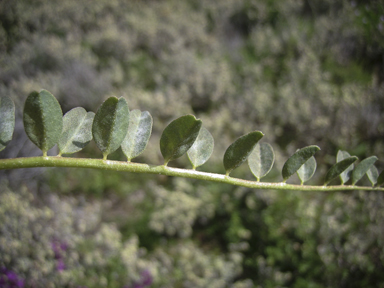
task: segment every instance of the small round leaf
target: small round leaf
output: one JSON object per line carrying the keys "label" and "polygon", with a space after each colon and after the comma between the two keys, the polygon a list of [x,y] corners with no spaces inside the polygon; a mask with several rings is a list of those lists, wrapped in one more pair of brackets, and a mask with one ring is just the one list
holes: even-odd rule
{"label": "small round leaf", "polygon": [[162,154],[164,158],[164,165],[167,165],[169,161],[176,159],[180,157],[188,151],[195,141],[198,136],[200,130],[202,125],[202,121],[197,119],[192,115],[184,115],[172,121],[164,130],[161,136],[160,143],[160,149]]}
{"label": "small round leaf", "polygon": [[130,112],[128,131],[121,145],[122,150],[125,155],[129,161],[134,158],[141,154],[145,149],[149,140],[152,131],[152,127],[153,121],[150,113],[146,111],[142,112],[136,109]]}
{"label": "small round leaf", "polygon": [[199,133],[194,143],[188,151],[187,154],[190,161],[193,166],[193,170],[200,166],[204,164],[210,157],[213,151],[214,145],[214,140],[211,134],[206,128],[202,127],[201,128]]}
{"label": "small round leaf", "polygon": [[371,156],[361,161],[352,172],[351,178],[352,180],[352,185],[355,185],[364,175],[377,160],[378,158],[375,156]]}
{"label": "small round leaf", "polygon": [[307,160],[297,171],[297,174],[300,180],[302,185],[307,181],[310,179],[311,179],[315,172],[317,167],[317,164],[315,159],[313,156]]}
{"label": "small round leaf", "polygon": [[59,155],[66,154],[71,154],[79,151],[83,149],[92,139],[92,126],[95,113],[91,112],[87,112],[84,108],[80,107],[75,108],[66,113],[63,118],[63,130],[60,138],[58,144],[59,151]]}
{"label": "small round leaf", "polygon": [[275,157],[273,149],[271,145],[267,143],[257,143],[248,158],[248,165],[251,171],[258,181],[263,177],[269,173],[274,163]]}
{"label": "small round leaf", "polygon": [[[339,175],[341,182],[342,185],[347,182],[350,178],[353,168],[354,170],[354,165],[352,164],[344,171]],[[351,156],[347,151],[345,151],[339,150],[337,154],[336,161],[337,162],[339,162]]]}
{"label": "small round leaf", "polygon": [[92,128],[92,133],[96,144],[103,154],[103,159],[107,159],[107,156],[119,148],[127,133],[129,122],[129,111],[127,103],[123,97],[119,98],[111,97],[102,103],[95,115]]}
{"label": "small round leaf", "polygon": [[358,159],[356,156],[352,156],[341,160],[341,161],[334,164],[328,171],[325,177],[325,181],[324,185],[328,185],[329,181],[330,182],[337,177]]}
{"label": "small round leaf", "polygon": [[23,113],[23,120],[26,133],[31,141],[39,148],[42,150],[44,156],[46,156],[48,150],[52,148],[58,141],[62,132],[63,122],[63,114],[60,105],[54,96],[49,92],[45,90],[41,90],[39,93],[35,91],[29,94],[26,100]]}
{"label": "small round leaf", "polygon": [[378,177],[377,180],[376,186],[380,186],[384,184],[384,170],[383,170]]}
{"label": "small round leaf", "polygon": [[319,147],[315,145],[311,145],[300,149],[295,152],[285,163],[282,170],[283,181],[285,182],[289,177],[296,173],[299,168],[320,149]]}
{"label": "small round leaf", "polygon": [[3,96],[1,97],[0,98],[0,151],[2,151],[7,145],[11,140],[13,135],[15,124],[15,106],[12,100],[7,96]]}
{"label": "small round leaf", "polygon": [[228,147],[224,155],[223,163],[226,171],[227,176],[234,169],[241,165],[248,158],[255,146],[258,142],[264,135],[261,131],[254,131],[240,137]]}
{"label": "small round leaf", "polygon": [[377,182],[379,175],[378,170],[375,165],[372,165],[368,171],[366,173],[368,178],[372,185],[373,186],[375,186]]}

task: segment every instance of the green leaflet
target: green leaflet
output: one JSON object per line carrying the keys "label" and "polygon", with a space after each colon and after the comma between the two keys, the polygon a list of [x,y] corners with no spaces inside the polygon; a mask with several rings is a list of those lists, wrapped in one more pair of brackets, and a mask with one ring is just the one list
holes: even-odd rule
{"label": "green leaflet", "polygon": [[384,184],[384,170],[383,170],[378,177],[377,180],[376,186],[380,186]]}
{"label": "green leaflet", "polygon": [[0,151],[2,151],[7,145],[11,140],[13,135],[15,124],[15,106],[12,100],[7,96],[3,96],[1,97],[0,98]]}
{"label": "green leaflet", "polygon": [[87,112],[84,108],[80,107],[75,108],[66,113],[63,118],[63,130],[60,138],[58,142],[59,155],[66,154],[71,154],[79,151],[83,149],[92,139],[92,126],[95,113],[91,112]]}
{"label": "green leaflet", "polygon": [[108,155],[119,148],[127,133],[129,122],[129,111],[127,103],[123,97],[119,98],[111,97],[102,103],[95,115],[92,128],[93,137],[96,144],[103,154],[103,159],[106,160]]}
{"label": "green leaflet", "polygon": [[337,177],[358,159],[356,156],[352,156],[341,160],[341,161],[334,164],[328,171],[325,177],[325,181],[324,185],[328,185],[329,183],[330,182]]}
{"label": "green leaflet", "polygon": [[58,141],[62,132],[63,122],[63,114],[60,105],[54,96],[49,92],[45,90],[41,90],[39,93],[35,91],[30,93],[26,100],[23,113],[23,120],[26,133],[30,139],[36,146],[42,150],[44,156],[47,156],[47,151],[53,147]]}
{"label": "green leaflet", "polygon": [[204,164],[210,157],[213,151],[214,145],[214,140],[211,134],[206,128],[202,127],[201,128],[199,133],[194,143],[188,151],[187,154],[190,161],[194,169]]}
{"label": "green leaflet", "polygon": [[128,131],[121,145],[122,150],[126,157],[128,161],[136,157],[142,153],[146,147],[150,137],[152,131],[152,127],[153,121],[150,113],[146,111],[142,112],[136,109],[130,112]]}
{"label": "green leaflet", "polygon": [[[354,168],[354,165],[352,164],[344,171],[339,175],[341,181],[341,185],[342,185],[347,182],[350,178],[351,173]],[[336,161],[337,162],[339,162],[351,156],[347,151],[345,151],[339,150],[337,154]]]}
{"label": "green leaflet", "polygon": [[283,181],[285,182],[289,177],[296,173],[299,168],[320,149],[319,147],[315,145],[311,145],[300,149],[295,152],[285,163],[282,170]]}
{"label": "green leaflet", "polygon": [[274,163],[275,157],[273,149],[271,145],[267,143],[257,143],[248,158],[248,165],[251,171],[258,181],[263,177],[269,173]]}
{"label": "green leaflet", "polygon": [[231,171],[241,165],[245,161],[246,161],[248,157],[254,148],[257,143],[264,135],[261,131],[254,131],[240,137],[228,147],[224,155],[223,162],[227,177]]}
{"label": "green leaflet", "polygon": [[192,115],[184,115],[172,121],[164,130],[161,136],[160,143],[160,149],[165,161],[164,163],[165,167],[169,161],[176,159],[180,157],[188,151],[195,141],[198,136],[200,130],[202,125],[202,121],[197,119]]}
{"label": "green leaflet", "polygon": [[376,165],[372,165],[368,171],[366,173],[369,180],[371,182],[372,186],[375,186],[377,182],[378,178],[379,175],[378,170],[375,166]]}
{"label": "green leaflet", "polygon": [[353,171],[351,176],[352,180],[352,185],[355,185],[357,181],[359,181],[370,168],[377,160],[378,158],[375,156],[371,156],[361,161],[356,167]]}
{"label": "green leaflet", "polygon": [[301,185],[305,184],[303,183],[305,182],[312,178],[316,170],[317,166],[317,164],[315,159],[312,155],[297,171],[297,174],[301,182]]}

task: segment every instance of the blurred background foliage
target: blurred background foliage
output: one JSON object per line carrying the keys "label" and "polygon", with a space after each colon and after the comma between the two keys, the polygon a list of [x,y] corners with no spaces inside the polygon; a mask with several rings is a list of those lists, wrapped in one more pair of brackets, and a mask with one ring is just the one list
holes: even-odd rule
{"label": "blurred background foliage", "polygon": [[[362,159],[371,155],[379,156],[379,172],[384,168],[384,1],[310,0],[226,0],[222,1],[200,0],[101,0],[90,2],[86,0],[47,1],[41,0],[1,0],[0,5],[0,94],[10,96],[18,107],[16,129],[12,143],[0,153],[1,158],[41,155],[23,132],[22,107],[27,95],[33,90],[47,89],[57,97],[65,112],[79,105],[93,112],[110,95],[125,96],[131,109],[149,110],[154,119],[153,133],[146,151],[134,161],[156,164],[163,163],[159,148],[160,133],[170,121],[189,112],[199,117],[215,139],[214,155],[200,170],[223,173],[222,159],[225,150],[237,137],[254,130],[261,130],[265,135],[262,140],[271,143],[276,153],[276,164],[266,181],[281,181],[281,168],[286,159],[299,148],[315,143],[323,149],[317,154],[318,170],[311,184],[321,184],[326,170],[334,163],[337,150],[346,150]],[[0,284],[17,274],[21,287],[378,287],[384,287],[384,200],[381,192],[334,192],[330,193],[262,191],[170,177],[74,169],[26,169],[1,172],[0,221]],[[91,144],[75,156],[102,158],[95,144]],[[233,176],[254,180],[248,168],[243,165],[234,172]],[[169,164],[178,167],[191,168],[185,156]],[[109,159],[125,160],[121,151],[116,151]],[[300,183],[294,176],[290,183]]]}

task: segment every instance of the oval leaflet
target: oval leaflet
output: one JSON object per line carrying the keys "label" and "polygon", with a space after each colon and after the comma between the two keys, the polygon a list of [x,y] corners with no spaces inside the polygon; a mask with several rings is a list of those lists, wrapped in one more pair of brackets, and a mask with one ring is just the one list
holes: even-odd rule
{"label": "oval leaflet", "polygon": [[172,121],[164,130],[161,136],[160,143],[160,149],[162,154],[164,158],[164,165],[166,166],[169,161],[179,158],[189,150],[197,138],[202,125],[202,121],[197,119],[192,115],[184,115]]}
{"label": "oval leaflet", "polygon": [[1,97],[0,98],[0,151],[2,151],[7,145],[11,140],[13,135],[15,124],[15,106],[12,100],[7,96],[3,96]]}
{"label": "oval leaflet", "polygon": [[33,91],[27,98],[25,104],[23,114],[24,128],[29,138],[36,146],[42,150],[44,156],[47,156],[47,151],[53,147],[58,141],[61,135],[63,124],[63,114],[60,105],[54,96],[49,92],[45,90],[41,90],[40,92]]}
{"label": "oval leaflet", "polygon": [[261,131],[254,131],[240,137],[236,140],[229,146],[225,152],[223,162],[227,177],[231,171],[241,165],[245,161],[246,161],[255,146],[258,142],[264,135]]}

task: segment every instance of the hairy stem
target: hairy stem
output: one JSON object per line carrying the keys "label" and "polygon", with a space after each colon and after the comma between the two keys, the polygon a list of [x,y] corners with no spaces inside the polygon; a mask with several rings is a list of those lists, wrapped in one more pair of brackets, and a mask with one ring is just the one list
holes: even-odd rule
{"label": "hairy stem", "polygon": [[24,157],[9,159],[0,159],[0,169],[15,169],[41,167],[59,167],[82,168],[89,168],[125,172],[142,173],[157,174],[170,176],[174,176],[211,181],[245,187],[259,189],[285,190],[304,191],[351,191],[355,190],[378,191],[384,191],[384,188],[378,187],[359,186],[351,185],[323,186],[299,185],[295,185],[283,183],[271,183],[245,180],[228,176],[222,174],[202,172],[191,169],[184,169],[168,167],[164,165],[153,165],[120,161],[115,161],[99,159],[77,158],[72,158],[53,156],[42,156],[38,157]]}

